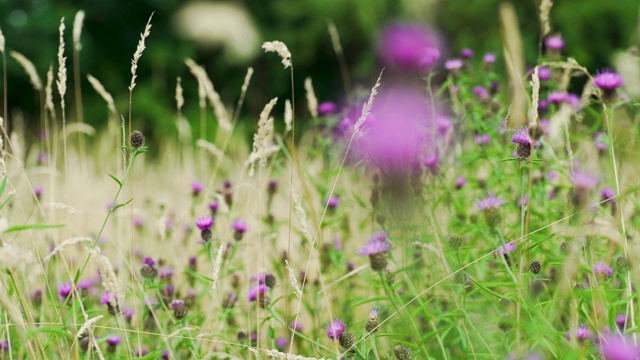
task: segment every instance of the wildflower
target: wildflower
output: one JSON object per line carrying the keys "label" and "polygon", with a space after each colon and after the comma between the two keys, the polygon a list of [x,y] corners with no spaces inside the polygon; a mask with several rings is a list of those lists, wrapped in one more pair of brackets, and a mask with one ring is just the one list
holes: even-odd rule
{"label": "wildflower", "polygon": [[381,271],[385,269],[387,264],[386,253],[390,250],[391,244],[387,240],[387,234],[384,232],[378,232],[371,238],[367,244],[358,251],[359,255],[365,256],[369,256],[370,260],[370,264],[373,270],[377,271]]}
{"label": "wildflower", "polygon": [[43,189],[41,186],[35,186],[33,190],[36,197],[39,202],[41,198],[44,190]]}
{"label": "wildflower", "polygon": [[531,272],[535,274],[539,274],[541,270],[541,263],[537,260],[535,260],[531,262],[530,267]]}
{"label": "wildflower", "polygon": [[547,67],[539,67],[538,70],[538,76],[540,81],[547,81],[551,79],[551,70]]}
{"label": "wildflower", "polygon": [[608,334],[601,339],[598,344],[603,357],[606,360],[625,360],[640,359],[640,348],[636,346],[632,337],[615,334]]}
{"label": "wildflower", "polygon": [[248,229],[246,223],[238,220],[239,221],[234,221],[231,225],[231,226],[234,231],[234,238],[237,242],[241,240]]}
{"label": "wildflower", "polygon": [[137,357],[141,357],[146,356],[149,352],[149,350],[145,348],[140,348],[142,349],[137,349],[135,352],[135,356]]}
{"label": "wildflower", "polygon": [[556,36],[551,36],[546,39],[545,42],[546,47],[552,49],[559,50],[563,49],[564,45],[564,43],[563,39],[559,36],[555,35]]}
{"label": "wildflower", "polygon": [[234,307],[234,306],[237,301],[238,297],[233,293],[228,293],[225,298],[224,298],[222,303],[222,307],[226,309],[230,309]]}
{"label": "wildflower", "polygon": [[355,337],[352,333],[348,332],[344,332],[339,338],[338,340],[340,345],[343,349],[348,350],[352,348],[355,342]]}
{"label": "wildflower", "polygon": [[490,227],[494,227],[499,223],[500,219],[500,215],[497,209],[502,205],[506,203],[502,198],[496,197],[494,193],[490,193],[486,198],[476,201],[476,207],[483,212],[485,219]]}
{"label": "wildflower", "polygon": [[526,195],[524,195],[518,202],[518,207],[522,207],[528,205],[529,197]]}
{"label": "wildflower", "polygon": [[209,216],[204,217],[200,218],[196,221],[196,226],[200,229],[201,233],[201,238],[206,242],[207,242],[212,239],[212,234],[211,227],[213,226],[214,222],[213,218]]}
{"label": "wildflower", "polygon": [[459,59],[450,59],[446,60],[444,65],[445,69],[451,72],[458,72],[456,71],[463,67],[463,61]]}
{"label": "wildflower", "polygon": [[287,342],[286,338],[282,337],[280,337],[276,339],[275,342],[276,347],[277,347],[282,350],[283,348],[284,350],[287,346]]}
{"label": "wildflower", "polygon": [[624,329],[629,318],[627,315],[623,313],[616,316],[615,321],[616,324],[620,330],[624,330]]}
{"label": "wildflower", "polygon": [[573,180],[576,192],[581,193],[585,193],[594,189],[598,185],[599,179],[595,176],[585,172],[575,171],[572,176],[572,180]]}
{"label": "wildflower", "polygon": [[250,302],[258,301],[261,308],[266,308],[266,306],[270,304],[270,300],[268,292],[269,292],[269,288],[265,285],[261,284],[262,285],[253,286],[249,289],[248,300]]}
{"label": "wildflower", "polygon": [[[103,305],[107,305],[107,308],[110,315],[115,315],[119,313],[120,311],[119,307],[117,303],[117,299],[108,292],[106,292],[101,296],[100,300],[100,304]],[[113,302],[112,300],[113,297]]]}
{"label": "wildflower", "polygon": [[330,339],[334,340],[338,340],[343,334],[347,327],[345,323],[336,318],[327,325],[327,335]]}
{"label": "wildflower", "polygon": [[464,59],[470,59],[472,58],[474,54],[473,50],[472,50],[468,48],[463,48],[461,51],[460,56]]}
{"label": "wildflower", "polygon": [[150,257],[145,257],[142,261],[141,275],[145,278],[151,279],[152,278],[156,277],[158,273],[158,271],[155,267],[155,261]]}
{"label": "wildflower", "polygon": [[138,130],[134,130],[130,135],[130,146],[134,148],[135,149],[137,149],[143,146],[145,141],[144,135]]}
{"label": "wildflower", "polygon": [[332,102],[328,101],[327,102],[323,102],[318,105],[318,109],[317,110],[319,115],[323,115],[332,114],[336,113],[338,109],[336,104]]}
{"label": "wildflower", "polygon": [[338,207],[340,203],[340,199],[338,197],[332,196],[325,201],[325,205],[326,205],[329,211],[333,211]]}
{"label": "wildflower", "polygon": [[232,184],[230,180],[224,180],[223,185],[224,189],[223,194],[225,202],[229,207],[232,205],[233,201],[233,195]]}
{"label": "wildflower", "polygon": [[524,128],[516,131],[515,132],[512,138],[512,143],[518,145],[516,152],[519,159],[526,159],[531,156],[532,140],[529,135],[528,129]]}
{"label": "wildflower", "polygon": [[609,188],[605,188],[601,190],[601,196],[602,200],[607,202],[607,203],[611,204],[612,210],[614,213],[617,207],[617,203],[615,197],[616,197],[615,192],[613,189]]}
{"label": "wildflower", "polygon": [[394,355],[397,360],[408,360],[412,359],[413,354],[411,349],[409,347],[402,345],[396,345],[394,349]]}
{"label": "wildflower", "polygon": [[163,266],[165,267],[160,268],[158,274],[161,279],[169,279],[169,281],[174,274],[174,270],[172,267],[168,266]]}
{"label": "wildflower", "polygon": [[133,226],[137,229],[141,229],[143,228],[145,223],[143,218],[142,217],[136,216],[133,220]]}
{"label": "wildflower", "polygon": [[94,280],[90,279],[80,279],[76,285],[76,287],[77,289],[82,291],[83,293],[90,289],[94,286]]}
{"label": "wildflower", "polygon": [[278,187],[278,181],[276,180],[270,180],[268,184],[267,193],[268,191],[269,196],[273,196],[276,192]]}
{"label": "wildflower", "polygon": [[176,299],[172,301],[171,301],[170,305],[174,312],[174,316],[178,319],[182,319],[183,318],[187,315],[188,311],[188,310],[185,305],[185,300]]}
{"label": "wildflower", "polygon": [[499,255],[507,255],[512,252],[516,249],[516,246],[514,242],[510,242],[512,243],[508,243],[505,245],[500,247],[494,251],[494,254]]}
{"label": "wildflower", "polygon": [[366,323],[365,324],[365,331],[368,333],[374,333],[378,331],[378,327],[379,323],[378,319],[379,311],[378,307],[375,307],[370,310],[370,315]]}
{"label": "wildflower", "polygon": [[297,332],[302,333],[303,329],[302,325],[298,322],[296,320],[292,320],[289,324],[290,329],[291,329]]}
{"label": "wildflower", "polygon": [[488,90],[485,87],[481,86],[473,86],[472,91],[477,98],[482,101],[486,101],[490,98]]}
{"label": "wildflower", "polygon": [[448,117],[442,116],[438,116],[436,119],[436,126],[440,135],[446,135],[452,127],[452,123],[450,119]]}
{"label": "wildflower", "polygon": [[427,28],[417,25],[397,23],[386,27],[382,32],[379,38],[379,55],[385,64],[391,67],[411,71],[420,71],[424,70],[439,60],[441,54],[438,48],[438,41],[436,36]]}
{"label": "wildflower", "polygon": [[73,289],[73,285],[69,282],[64,282],[66,283],[62,283],[59,287],[59,296],[63,299],[61,300],[66,300],[72,293]]}
{"label": "wildflower", "polygon": [[[578,341],[580,341],[588,339],[593,339],[594,337],[593,333],[583,324],[583,325],[576,328],[576,337]],[[567,340],[570,340],[570,331],[567,331],[566,336],[565,336]]]}
{"label": "wildflower", "polygon": [[170,358],[170,354],[169,350],[165,349],[163,349],[161,353],[161,358],[164,360],[168,360]]}
{"label": "wildflower", "polygon": [[481,135],[476,135],[474,138],[475,143],[479,145],[485,145],[490,143],[491,142],[491,138],[490,134],[479,134]]}
{"label": "wildflower", "polygon": [[117,336],[112,336],[108,338],[107,337],[106,343],[107,341],[107,352],[111,353],[115,352],[118,345],[121,344],[122,340],[121,337]]}
{"label": "wildflower", "polygon": [[192,192],[192,196],[195,197],[199,196],[200,194],[204,189],[204,187],[202,183],[198,181],[194,181],[191,185]]}
{"label": "wildflower", "polygon": [[597,276],[599,274],[603,274],[607,277],[610,277],[613,273],[613,269],[604,263],[596,263],[598,264],[594,264],[593,268],[594,272]]}
{"label": "wildflower", "polygon": [[619,74],[610,70],[605,70],[600,72],[594,77],[593,82],[595,86],[602,90],[602,100],[606,103],[611,103],[616,97],[616,89],[624,84],[624,78]]}
{"label": "wildflower", "polygon": [[423,165],[429,169],[434,173],[438,172],[437,171],[437,165],[439,158],[438,154],[436,151],[434,154],[429,156],[424,160]]}
{"label": "wildflower", "polygon": [[483,57],[483,64],[485,71],[488,71],[492,69],[494,64],[496,60],[496,55],[493,53],[485,53]]}
{"label": "wildflower", "polygon": [[603,132],[597,132],[594,136],[594,144],[597,149],[602,152],[608,149],[608,143],[607,145],[608,140],[606,134]]}

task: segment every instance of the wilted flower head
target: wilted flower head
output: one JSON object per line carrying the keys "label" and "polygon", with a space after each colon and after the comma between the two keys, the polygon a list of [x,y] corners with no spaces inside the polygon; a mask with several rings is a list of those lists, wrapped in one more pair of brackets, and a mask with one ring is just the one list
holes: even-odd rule
{"label": "wilted flower head", "polygon": [[[583,325],[576,328],[576,337],[579,341],[587,339],[593,339],[594,335],[593,334],[586,325],[583,324]],[[566,336],[565,336],[567,340],[570,340],[570,331],[567,331]]]}
{"label": "wilted flower head", "polygon": [[606,264],[604,263],[598,263],[593,266],[594,273],[597,275],[598,274],[603,274],[607,276],[608,277],[612,275],[613,273],[613,269]]}
{"label": "wilted flower head", "polygon": [[412,164],[417,162],[435,151],[432,130],[435,120],[428,101],[422,90],[415,88],[394,88],[387,90],[383,88],[373,101],[371,113],[363,125],[362,129],[358,134],[356,146],[360,155],[370,161],[370,163],[381,168],[388,173],[396,173],[411,168]]}
{"label": "wilted flower head", "polygon": [[345,323],[336,318],[327,325],[327,335],[330,339],[335,340],[339,339],[342,334],[343,334],[347,327]]}
{"label": "wilted flower head", "polygon": [[500,198],[495,196],[495,194],[491,193],[485,198],[477,201],[476,200],[476,205],[478,209],[483,211],[485,210],[492,209],[496,209],[507,202]]}
{"label": "wilted flower head", "polygon": [[439,60],[441,54],[438,48],[438,43],[437,36],[430,30],[419,25],[397,23],[386,27],[381,33],[378,41],[379,55],[383,62],[388,66],[405,70],[423,70],[434,63]]}
{"label": "wilted flower head", "polygon": [[593,81],[594,85],[603,90],[607,91],[611,91],[623,85],[624,85],[624,79],[621,75],[617,73],[607,69],[600,72],[594,77]]}
{"label": "wilted flower head", "polygon": [[564,47],[564,42],[562,38],[562,37],[556,35],[548,37],[545,41],[545,45],[548,49],[559,50],[563,49]]}

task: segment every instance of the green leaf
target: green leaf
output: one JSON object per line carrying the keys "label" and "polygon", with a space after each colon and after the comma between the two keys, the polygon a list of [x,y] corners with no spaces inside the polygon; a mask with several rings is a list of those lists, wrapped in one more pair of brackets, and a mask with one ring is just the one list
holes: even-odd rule
{"label": "green leaf", "polygon": [[113,175],[109,174],[108,174],[121,188],[123,184],[122,183],[118,178]]}
{"label": "green leaf", "polygon": [[119,208],[127,205],[133,201],[133,198],[130,199],[126,202],[121,204],[115,205],[111,210],[112,212]]}
{"label": "green leaf", "polygon": [[7,233],[24,230],[37,230],[55,228],[60,228],[66,226],[63,224],[45,225],[39,224],[36,224],[32,225],[23,225],[11,226],[4,232]]}
{"label": "green leaf", "polygon": [[6,175],[3,179],[1,184],[0,185],[0,198],[3,195],[6,188],[6,186],[8,182],[8,178]]}

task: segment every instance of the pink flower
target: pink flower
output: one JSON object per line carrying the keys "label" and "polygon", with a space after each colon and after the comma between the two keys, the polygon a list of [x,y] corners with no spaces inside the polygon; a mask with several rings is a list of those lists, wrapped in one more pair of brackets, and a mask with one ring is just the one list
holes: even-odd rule
{"label": "pink flower", "polygon": [[430,30],[419,25],[414,25],[401,23],[397,23],[386,27],[382,32],[379,38],[379,57],[389,66],[406,70],[422,70],[438,61],[441,55],[438,44],[437,36]]}
{"label": "pink flower", "polygon": [[347,327],[345,323],[336,318],[327,325],[327,335],[330,339],[335,340],[339,339],[342,334],[343,334]]}

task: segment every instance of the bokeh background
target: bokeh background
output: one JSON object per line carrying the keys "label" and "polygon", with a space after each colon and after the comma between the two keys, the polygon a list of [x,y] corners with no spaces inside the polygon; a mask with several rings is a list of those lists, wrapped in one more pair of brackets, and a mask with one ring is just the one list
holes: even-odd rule
{"label": "bokeh background", "polygon": [[[130,1],[114,0],[85,1],[35,0],[5,0],[0,2],[0,27],[5,34],[7,50],[18,51],[32,60],[43,80],[50,64],[57,65],[58,29],[61,16],[66,20],[67,65],[69,69],[68,116],[72,122],[74,115],[72,57],[71,51],[73,19],[78,9],[86,12],[82,33],[82,48],[80,56],[85,121],[98,129],[107,121],[107,108],[85,79],[87,74],[95,75],[115,97],[120,113],[127,111],[131,59],[150,13],[155,12],[146,49],[139,64],[137,86],[134,93],[134,123],[152,137],[161,137],[175,132],[175,107],[174,92],[177,75],[182,77],[186,100],[185,117],[194,124],[198,121],[197,84],[184,65],[184,59],[190,57],[205,66],[224,102],[235,105],[247,67],[252,66],[255,72],[241,117],[241,122],[254,118],[271,97],[290,98],[290,78],[275,56],[265,56],[260,48],[263,41],[280,40],[287,44],[293,55],[296,95],[300,99],[304,98],[303,80],[308,76],[312,77],[318,99],[340,101],[346,96],[338,64],[327,29],[327,21],[332,21],[338,29],[353,84],[370,87],[381,67],[376,55],[376,37],[385,25],[394,21],[408,21],[426,24],[440,31],[445,45],[441,61],[458,53],[462,47],[472,48],[478,56],[487,51],[501,55],[502,50],[498,12],[499,0],[470,1],[466,0],[295,0],[195,1],[163,0]],[[551,13],[553,32],[562,35],[566,43],[565,52],[592,71],[612,66],[616,54],[640,44],[639,23],[640,3],[636,0],[564,0],[556,2]],[[9,107],[12,113],[21,112],[31,134],[38,132],[38,100],[22,68],[12,59],[8,58]],[[538,0],[518,0],[513,2],[517,9],[529,64],[535,63],[538,54],[539,24],[537,13]],[[296,111],[304,111],[304,103],[299,101]]]}

